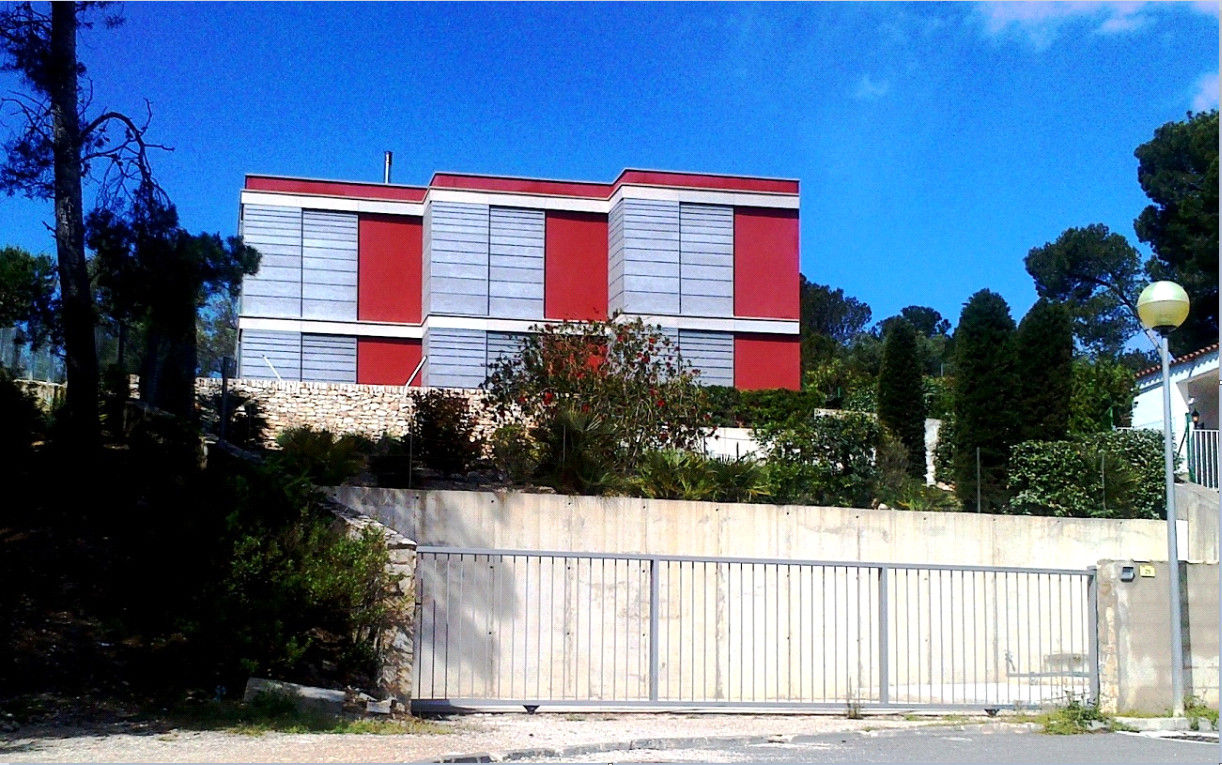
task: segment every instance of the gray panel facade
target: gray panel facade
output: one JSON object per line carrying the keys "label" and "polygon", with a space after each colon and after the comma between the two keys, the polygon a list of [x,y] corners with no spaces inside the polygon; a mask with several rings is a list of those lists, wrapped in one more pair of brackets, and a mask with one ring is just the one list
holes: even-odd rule
{"label": "gray panel facade", "polygon": [[358,219],[356,214],[350,213],[304,210],[302,216],[302,318],[344,321],[357,320],[357,269]]}
{"label": "gray panel facade", "polygon": [[734,219],[732,207],[682,203],[680,207],[680,308],[683,316],[732,317],[734,312],[733,298],[734,278]]}
{"label": "gray panel facade", "polygon": [[356,367],[357,345],[355,336],[311,334],[303,334],[301,338],[301,380],[306,381],[349,383],[356,383]]}
{"label": "gray panel facade", "polygon": [[302,338],[301,333],[259,330],[241,330],[239,342],[239,377],[250,379],[276,379],[276,375],[269,366],[269,361],[282,380],[299,380],[301,375],[301,352]]}
{"label": "gray panel facade", "polygon": [[302,210],[297,208],[256,205],[244,205],[242,212],[242,233],[245,243],[260,251],[261,258],[258,272],[243,279],[240,311],[242,315],[266,317],[299,318],[301,313],[302,249]]}
{"label": "gray panel facade", "polygon": [[679,202],[625,199],[615,205],[609,214],[608,231],[608,288],[609,310],[643,314],[677,315],[680,310],[680,269]]}
{"label": "gray panel facade", "polygon": [[426,314],[487,317],[489,314],[489,207],[485,205],[447,202],[431,202],[426,210],[424,248],[424,293],[426,297]]}
{"label": "gray panel facade", "polygon": [[428,357],[423,371],[422,384],[429,387],[466,388],[478,388],[486,379],[487,347],[487,335],[483,330],[449,329],[428,329],[423,338],[423,353]]}
{"label": "gray panel facade", "polygon": [[679,348],[682,358],[700,373],[698,380],[701,384],[711,385],[734,386],[734,337],[732,333],[689,330],[679,330]]}
{"label": "gray panel facade", "polygon": [[514,356],[519,353],[523,339],[528,336],[524,333],[487,332],[487,365],[490,369],[493,363],[504,356]]}
{"label": "gray panel facade", "polygon": [[543,210],[491,207],[489,213],[489,315],[500,318],[531,319],[543,319],[544,293],[544,255],[545,219]]}

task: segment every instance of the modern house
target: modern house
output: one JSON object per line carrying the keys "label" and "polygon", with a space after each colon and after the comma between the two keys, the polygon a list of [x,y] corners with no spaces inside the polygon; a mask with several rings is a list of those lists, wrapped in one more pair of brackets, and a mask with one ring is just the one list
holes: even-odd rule
{"label": "modern house", "polygon": [[239,373],[241,377],[473,389],[484,381],[489,363],[512,348],[533,326],[566,320],[640,319],[663,328],[706,383],[749,389],[799,387],[799,183],[793,180],[628,169],[610,184],[437,173],[426,187],[248,175],[241,196],[241,233],[262,255],[260,270],[243,281],[239,323]]}
{"label": "modern house", "polygon": [[[1175,444],[1192,481],[1214,488],[1219,486],[1218,462],[1219,454],[1219,345],[1215,344],[1175,359],[1170,364],[1171,422]],[[1134,401],[1132,424],[1134,428],[1163,429],[1163,408],[1161,366],[1155,366],[1137,373],[1137,395]]]}

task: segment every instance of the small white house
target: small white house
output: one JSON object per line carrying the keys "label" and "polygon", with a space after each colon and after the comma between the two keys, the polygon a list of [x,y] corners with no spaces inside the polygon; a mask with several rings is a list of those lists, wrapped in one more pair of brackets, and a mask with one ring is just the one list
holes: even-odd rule
{"label": "small white house", "polygon": [[[1172,360],[1170,367],[1171,421],[1177,451],[1184,461],[1191,481],[1218,489],[1219,401],[1219,344],[1214,344]],[[1138,391],[1134,401],[1132,424],[1134,428],[1162,430],[1163,412],[1161,366],[1154,366],[1137,374]],[[1192,419],[1194,411],[1197,415],[1195,426]]]}

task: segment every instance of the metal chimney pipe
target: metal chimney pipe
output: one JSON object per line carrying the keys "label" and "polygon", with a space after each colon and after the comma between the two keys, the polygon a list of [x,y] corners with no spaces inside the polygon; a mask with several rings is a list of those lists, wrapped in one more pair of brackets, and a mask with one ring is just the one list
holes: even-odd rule
{"label": "metal chimney pipe", "polygon": [[388,150],[384,152],[384,184],[391,184],[391,175],[393,152]]}

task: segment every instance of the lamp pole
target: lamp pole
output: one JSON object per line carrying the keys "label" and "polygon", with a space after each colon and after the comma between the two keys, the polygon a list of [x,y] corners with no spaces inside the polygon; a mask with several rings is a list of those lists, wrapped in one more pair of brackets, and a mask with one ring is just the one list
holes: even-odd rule
{"label": "lamp pole", "polygon": [[1142,292],[1138,301],[1138,313],[1143,324],[1158,333],[1162,373],[1165,486],[1171,630],[1171,673],[1174,715],[1181,716],[1184,710],[1184,696],[1182,618],[1179,561],[1174,490],[1174,452],[1171,411],[1168,335],[1186,319],[1189,309],[1188,296],[1181,287],[1173,282],[1160,281],[1148,285]]}

